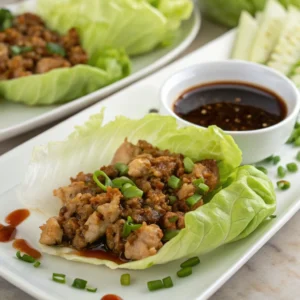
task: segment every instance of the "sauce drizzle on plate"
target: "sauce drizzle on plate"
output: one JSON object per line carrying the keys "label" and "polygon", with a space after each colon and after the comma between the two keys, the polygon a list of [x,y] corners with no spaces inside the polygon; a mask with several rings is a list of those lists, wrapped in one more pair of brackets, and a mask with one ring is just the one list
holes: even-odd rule
{"label": "sauce drizzle on plate", "polygon": [[28,209],[18,209],[12,212],[5,218],[5,222],[10,225],[16,227],[24,221],[29,217],[30,213]]}
{"label": "sauce drizzle on plate", "polygon": [[103,300],[123,300],[122,298],[116,295],[112,294],[108,294],[104,296],[100,299]]}
{"label": "sauce drizzle on plate", "polygon": [[30,246],[26,240],[22,239],[17,239],[13,241],[13,246],[15,249],[27,254],[28,255],[36,259],[38,259],[41,257],[41,253],[37,250]]}

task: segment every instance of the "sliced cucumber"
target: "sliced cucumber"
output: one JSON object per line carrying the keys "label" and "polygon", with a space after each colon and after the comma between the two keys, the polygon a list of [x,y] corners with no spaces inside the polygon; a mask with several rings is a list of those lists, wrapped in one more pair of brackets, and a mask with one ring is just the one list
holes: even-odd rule
{"label": "sliced cucumber", "polygon": [[278,42],[275,47],[267,64],[269,66],[287,75],[290,73],[293,67],[300,59],[300,11],[294,7],[289,7],[286,24],[284,26]]}
{"label": "sliced cucumber", "polygon": [[249,58],[251,46],[255,37],[257,33],[258,27],[258,23],[248,12],[244,11],[241,15],[237,31],[237,34],[233,48],[231,57],[234,59],[248,60]]}
{"label": "sliced cucumber", "polygon": [[250,54],[250,60],[255,62],[262,63],[266,63],[270,55],[278,40],[283,27],[283,24],[286,18],[287,12],[279,2],[275,0],[269,0],[263,13],[259,28],[252,47]]}

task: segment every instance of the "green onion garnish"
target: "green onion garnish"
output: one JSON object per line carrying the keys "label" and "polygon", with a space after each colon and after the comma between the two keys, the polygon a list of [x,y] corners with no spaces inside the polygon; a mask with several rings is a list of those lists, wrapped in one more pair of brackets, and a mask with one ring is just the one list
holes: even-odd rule
{"label": "green onion garnish", "polygon": [[169,204],[172,205],[177,201],[177,197],[175,196],[168,196],[169,200]]}
{"label": "green onion garnish", "polygon": [[288,171],[291,172],[297,172],[298,171],[298,167],[296,163],[288,163],[286,166]]}
{"label": "green onion garnish", "polygon": [[264,173],[264,174],[268,174],[268,172],[266,168],[261,166],[256,166],[256,170],[257,169]]}
{"label": "green onion garnish", "polygon": [[202,194],[207,193],[209,190],[209,186],[203,183],[200,183],[198,186],[198,192],[200,192]]}
{"label": "green onion garnish", "polygon": [[300,137],[297,137],[294,142],[295,147],[296,146],[300,146]]}
{"label": "green onion garnish", "polygon": [[184,165],[184,168],[186,173],[190,173],[192,172],[194,167],[194,163],[189,157],[185,157],[183,161]]}
{"label": "green onion garnish", "polygon": [[64,284],[66,281],[66,275],[64,274],[57,273],[53,273],[52,278],[52,280],[58,283]]}
{"label": "green onion garnish", "polygon": [[273,159],[273,164],[275,165],[279,163],[281,159],[280,156],[274,156]]}
{"label": "green onion garnish", "polygon": [[153,281],[149,281],[147,284],[149,291],[154,291],[164,288],[164,285],[162,281],[160,280],[155,280]]}
{"label": "green onion garnish", "polygon": [[198,265],[200,263],[200,259],[197,257],[193,257],[189,259],[184,262],[180,265],[181,268],[192,267]]}
{"label": "green onion garnish", "polygon": [[294,128],[299,128],[300,127],[300,123],[297,121],[295,124]]}
{"label": "green onion garnish", "polygon": [[290,188],[290,182],[289,182],[285,180],[281,180],[277,182],[277,187],[282,190],[286,190]]}
{"label": "green onion garnish", "polygon": [[296,156],[297,161],[300,161],[300,151],[299,151]]}
{"label": "green onion garnish", "polygon": [[192,267],[185,267],[187,268],[183,268],[177,272],[177,276],[180,277],[186,277],[192,274]]}
{"label": "green onion garnish", "polygon": [[[107,177],[106,173],[100,170],[96,170],[98,171],[95,171],[93,175],[93,179],[99,188],[100,187],[103,191],[107,191],[107,186],[112,186],[112,182],[108,176]],[[98,178],[99,176],[103,176],[105,179],[105,185],[100,182]]]}
{"label": "green onion garnish", "polygon": [[173,282],[171,277],[169,276],[165,278],[163,278],[162,282],[163,280],[163,284],[165,288],[169,288],[173,287]]}
{"label": "green onion garnish", "polygon": [[175,237],[180,231],[181,230],[165,230],[163,238],[163,241],[168,241]]}
{"label": "green onion garnish", "polygon": [[97,292],[97,288],[87,287],[86,288],[86,289],[88,292],[95,293]]}
{"label": "green onion garnish", "polygon": [[18,55],[24,53],[29,52],[33,50],[33,47],[29,46],[19,46],[13,45],[15,46],[11,46],[10,48],[13,55]]}
{"label": "green onion garnish", "polygon": [[119,177],[112,180],[113,187],[115,187],[121,189],[124,185],[128,183],[133,186],[135,186],[135,183],[130,179],[128,177],[122,176],[123,177]]}
{"label": "green onion garnish", "polygon": [[269,217],[272,219],[276,218],[278,216],[276,215],[270,215]]}
{"label": "green onion garnish", "polygon": [[123,237],[125,238],[129,236],[131,232],[136,230],[140,228],[143,225],[141,224],[135,224],[133,223],[133,219],[129,216],[128,216],[126,221],[123,227],[122,236]]}
{"label": "green onion garnish", "polygon": [[25,262],[29,263],[33,263],[37,260],[31,256],[30,256],[26,254],[25,254],[22,256],[20,252],[21,251],[17,251],[16,255],[18,259],[19,259]]}
{"label": "green onion garnish", "polygon": [[85,289],[87,284],[87,281],[82,279],[77,278],[73,281],[72,286],[73,287],[79,289]]}
{"label": "green onion garnish", "polygon": [[56,43],[48,42],[50,43],[47,43],[46,47],[49,53],[53,54],[57,54],[64,57],[66,56],[66,52],[64,48],[60,45]]}
{"label": "green onion garnish", "polygon": [[198,194],[194,194],[194,195],[186,199],[186,202],[189,207],[192,207],[193,206],[201,200],[202,196]]}
{"label": "green onion garnish", "polygon": [[130,274],[122,274],[120,280],[121,285],[124,286],[129,286],[131,282],[131,279]]}
{"label": "green onion garnish", "polygon": [[170,223],[176,223],[176,221],[180,218],[178,216],[174,216],[169,218],[168,219]]}
{"label": "green onion garnish", "polygon": [[137,197],[140,198],[143,196],[143,191],[138,188],[135,186],[130,185],[130,186],[126,188],[125,186],[127,185],[126,183],[122,189],[122,192],[125,198],[128,199]]}
{"label": "green onion garnish", "polygon": [[37,268],[42,264],[38,261],[36,261],[33,266],[36,268]]}
{"label": "green onion garnish", "polygon": [[176,189],[180,187],[180,179],[177,177],[173,175],[169,178],[168,182],[168,186],[174,189]]}
{"label": "green onion garnish", "polygon": [[277,173],[278,177],[283,178],[284,178],[286,174],[286,170],[283,166],[279,166],[277,170]]}
{"label": "green onion garnish", "polygon": [[198,187],[200,183],[201,184],[204,183],[204,179],[203,178],[199,178],[193,181],[193,185],[196,187]]}
{"label": "green onion garnish", "polygon": [[270,156],[263,161],[267,162],[272,162],[274,157],[273,155],[271,156]]}
{"label": "green onion garnish", "polygon": [[11,12],[8,10],[3,8],[1,9],[0,10],[0,31],[3,31],[8,28],[12,27],[13,23],[13,16]]}
{"label": "green onion garnish", "polygon": [[128,169],[129,169],[127,165],[123,163],[116,163],[114,166],[118,171],[121,176],[126,175],[128,173]]}

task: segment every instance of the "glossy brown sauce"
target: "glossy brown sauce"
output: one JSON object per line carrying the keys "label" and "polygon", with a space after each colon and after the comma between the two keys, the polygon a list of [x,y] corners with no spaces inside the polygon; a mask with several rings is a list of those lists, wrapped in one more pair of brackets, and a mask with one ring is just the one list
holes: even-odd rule
{"label": "glossy brown sauce", "polygon": [[38,259],[41,257],[41,253],[37,250],[30,246],[26,240],[22,239],[17,239],[13,241],[13,246],[15,249],[27,254],[28,255],[32,256],[33,258]]}
{"label": "glossy brown sauce", "polygon": [[84,257],[101,259],[105,260],[109,260],[114,262],[117,264],[122,264],[126,262],[117,256],[112,253],[104,251],[105,250],[85,250],[76,252],[79,256],[84,256]]}
{"label": "glossy brown sauce", "polygon": [[261,87],[241,82],[229,82],[215,82],[195,87],[184,92],[174,104],[174,112],[183,119],[192,123],[205,127],[212,125],[216,125],[224,130],[233,131],[255,130],[269,127],[278,123],[286,117],[287,113],[287,108],[285,102],[278,95],[271,91]]}
{"label": "glossy brown sauce", "polygon": [[104,296],[100,299],[103,300],[122,300],[122,298],[116,295],[112,294],[108,294]]}
{"label": "glossy brown sauce", "polygon": [[16,227],[29,217],[30,213],[28,209],[19,209],[12,212],[5,218],[5,222],[8,224],[13,226]]}
{"label": "glossy brown sauce", "polygon": [[0,242],[7,242],[11,241],[15,238],[16,232],[16,228],[13,226],[9,225],[7,226],[0,224]]}

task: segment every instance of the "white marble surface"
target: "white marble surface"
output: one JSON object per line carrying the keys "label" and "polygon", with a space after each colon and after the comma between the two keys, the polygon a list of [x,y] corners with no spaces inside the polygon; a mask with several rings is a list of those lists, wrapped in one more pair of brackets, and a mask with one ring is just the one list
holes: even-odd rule
{"label": "white marble surface", "polygon": [[[294,218],[287,223],[285,227],[278,232],[273,238],[212,297],[211,300],[263,300],[267,299],[284,300],[300,300],[300,212]],[[225,29],[214,25],[205,21],[197,38],[185,54],[194,50],[225,32]],[[34,299],[12,285],[4,279],[0,278],[0,300],[32,300]],[[0,155],[31,138],[55,124],[51,124],[42,128],[30,132],[4,142],[0,143]],[[11,3],[15,0],[0,0],[0,5],[6,1]]]}

